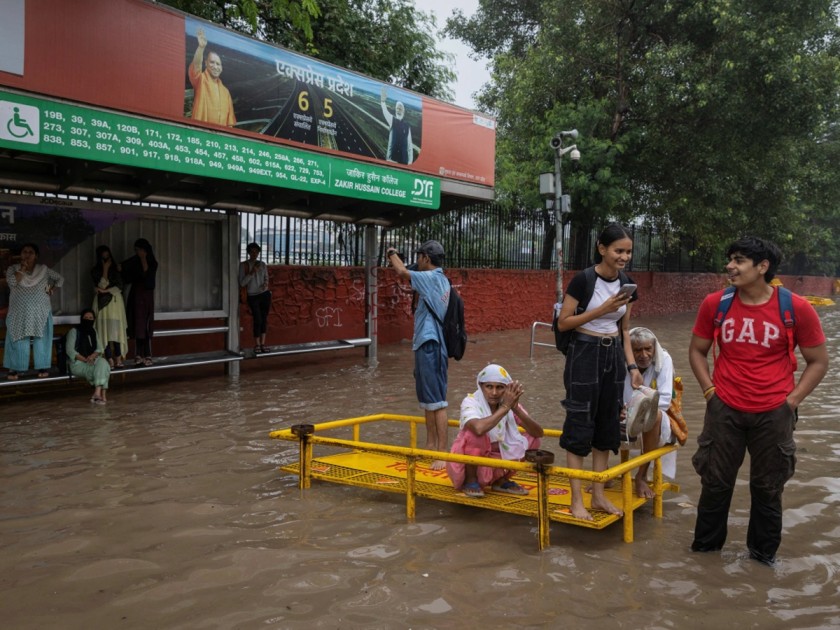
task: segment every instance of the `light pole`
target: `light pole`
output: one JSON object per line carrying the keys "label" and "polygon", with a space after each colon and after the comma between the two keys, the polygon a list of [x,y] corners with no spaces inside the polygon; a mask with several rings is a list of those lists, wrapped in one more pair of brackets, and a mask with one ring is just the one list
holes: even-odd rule
{"label": "light pole", "polygon": [[550,141],[550,146],[555,152],[555,168],[552,181],[550,173],[541,174],[541,193],[552,192],[554,197],[553,204],[555,219],[555,245],[558,270],[557,275],[557,285],[556,290],[557,306],[563,303],[563,215],[571,211],[570,196],[562,194],[561,166],[563,156],[569,153],[569,158],[574,161],[578,161],[581,155],[575,144],[564,146],[564,140],[576,140],[579,134],[576,128],[568,131],[559,131]]}

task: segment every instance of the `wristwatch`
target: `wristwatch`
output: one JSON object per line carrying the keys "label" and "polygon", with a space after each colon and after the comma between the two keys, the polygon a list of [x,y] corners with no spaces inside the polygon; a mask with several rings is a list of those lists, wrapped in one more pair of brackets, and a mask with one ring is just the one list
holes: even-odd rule
{"label": "wristwatch", "polygon": [[634,363],[627,365],[627,369],[628,373],[632,371],[633,370],[639,370],[638,365]]}

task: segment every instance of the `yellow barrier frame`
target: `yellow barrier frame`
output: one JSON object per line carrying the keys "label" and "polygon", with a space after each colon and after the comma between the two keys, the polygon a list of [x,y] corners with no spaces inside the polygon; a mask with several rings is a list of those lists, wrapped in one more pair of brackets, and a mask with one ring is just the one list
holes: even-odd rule
{"label": "yellow barrier frame", "polygon": [[[623,538],[628,544],[634,540],[633,512],[649,500],[634,496],[632,472],[644,463],[653,461],[653,516],[659,518],[663,516],[663,494],[666,490],[679,492],[679,485],[663,481],[661,457],[679,447],[675,445],[666,446],[630,459],[626,451],[622,451],[622,462],[602,472],[597,472],[553,466],[553,453],[538,450],[537,461],[512,461],[447,453],[417,448],[417,425],[426,425],[423,417],[382,413],[372,415],[313,424],[303,424],[270,432],[270,438],[298,442],[299,458],[297,465],[282,466],[281,470],[299,474],[299,489],[310,489],[312,477],[363,487],[372,487],[370,483],[344,481],[321,474],[313,468],[313,448],[317,445],[347,449],[355,453],[382,454],[406,459],[405,487],[407,520],[414,523],[417,495],[444,501],[478,506],[501,511],[537,516],[538,524],[538,542],[540,551],[550,546],[550,524],[552,520],[600,530],[618,519],[623,520]],[[522,501],[533,502],[534,498],[507,496],[492,505],[482,499],[469,498],[450,487],[442,486],[433,492],[418,490],[417,465],[419,460],[439,460],[502,468],[537,476],[536,511]],[[613,479],[621,478],[621,507],[623,515],[600,514],[596,521],[587,521],[550,511],[549,488],[552,481],[563,477],[580,479],[584,481],[603,483]],[[361,425],[381,421],[409,423],[409,448],[361,441]],[[352,440],[324,436],[324,432],[352,427]],[[545,437],[560,437],[562,431],[545,429]],[[380,491],[403,492],[403,488],[379,487]],[[448,420],[450,426],[458,427],[458,421]]]}

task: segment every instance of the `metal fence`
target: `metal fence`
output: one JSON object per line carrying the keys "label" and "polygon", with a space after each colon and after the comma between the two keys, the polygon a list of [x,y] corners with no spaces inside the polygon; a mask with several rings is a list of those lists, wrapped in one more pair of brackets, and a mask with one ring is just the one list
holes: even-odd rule
{"label": "metal fence", "polygon": [[[420,244],[429,239],[440,240],[446,251],[446,266],[457,268],[536,269],[556,269],[555,252],[555,225],[552,213],[540,209],[509,211],[494,203],[482,203],[459,210],[433,216],[409,226],[390,229],[379,228],[379,246],[393,246],[409,261],[414,261],[414,252]],[[360,266],[364,264],[363,226],[319,220],[249,214],[243,214],[241,252],[244,259],[247,243],[257,242],[262,249],[262,258],[270,264],[343,266]],[[683,272],[720,271],[721,263],[711,263],[698,254],[693,239],[664,234],[643,226],[631,226],[634,242],[634,252],[630,270]],[[590,264],[600,226],[572,225],[563,225],[563,265],[565,270],[582,269]]]}

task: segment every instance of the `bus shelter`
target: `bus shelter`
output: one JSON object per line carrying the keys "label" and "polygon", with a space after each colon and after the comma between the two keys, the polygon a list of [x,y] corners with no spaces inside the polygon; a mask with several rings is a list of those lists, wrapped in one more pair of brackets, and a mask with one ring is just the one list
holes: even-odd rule
{"label": "bus shelter", "polygon": [[[226,30],[183,13],[142,0],[9,0],[0,27],[0,192],[0,265],[5,271],[23,242],[39,242],[47,264],[57,267],[68,282],[53,304],[56,323],[71,323],[89,301],[89,274],[97,244],[108,243],[115,252],[129,252],[135,237],[147,237],[167,264],[160,272],[155,319],[186,322],[186,333],[224,334],[224,349],[232,356],[239,354],[238,266],[242,244],[241,215],[247,213],[339,221],[365,226],[366,321],[357,341],[376,357],[376,271],[378,229],[398,226],[493,197],[495,122],[489,118]],[[8,288],[0,285],[0,318],[8,305]],[[209,69],[218,61],[222,71],[214,76]]]}

